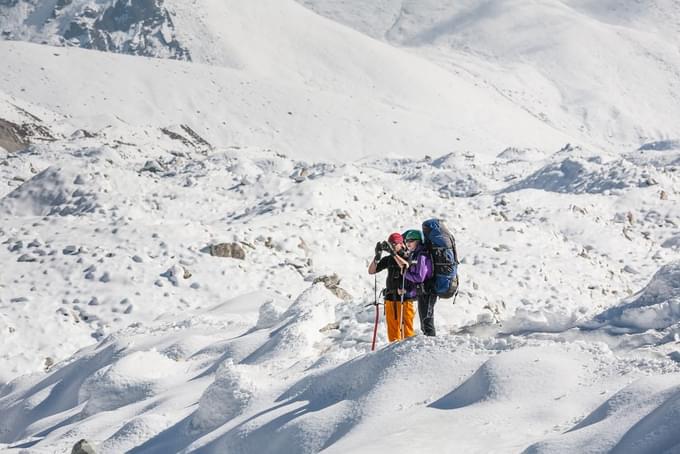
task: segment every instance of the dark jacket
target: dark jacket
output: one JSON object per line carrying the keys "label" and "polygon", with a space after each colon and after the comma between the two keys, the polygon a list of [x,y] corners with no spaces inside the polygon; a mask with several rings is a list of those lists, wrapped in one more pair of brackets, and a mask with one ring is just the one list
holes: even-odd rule
{"label": "dark jacket", "polygon": [[402,298],[398,293],[398,289],[402,289],[402,283],[406,284],[403,287],[407,290],[403,298],[411,300],[416,298],[416,287],[411,281],[407,280],[404,282],[401,270],[395,259],[391,255],[382,258],[376,265],[376,274],[386,268],[388,272],[386,280],[385,296],[385,300],[398,301]]}

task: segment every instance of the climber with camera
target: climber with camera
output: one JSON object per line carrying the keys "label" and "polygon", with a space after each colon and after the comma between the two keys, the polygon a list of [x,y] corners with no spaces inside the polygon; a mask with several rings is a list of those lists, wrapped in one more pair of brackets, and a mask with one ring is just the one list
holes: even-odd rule
{"label": "climber with camera", "polygon": [[413,302],[416,298],[416,286],[404,277],[408,254],[404,239],[400,233],[392,233],[386,241],[378,242],[375,247],[375,255],[368,268],[369,275],[373,275],[387,269],[386,285],[382,292],[384,299],[384,312],[387,325],[388,341],[393,342],[415,335],[413,324],[415,313],[415,307]]}

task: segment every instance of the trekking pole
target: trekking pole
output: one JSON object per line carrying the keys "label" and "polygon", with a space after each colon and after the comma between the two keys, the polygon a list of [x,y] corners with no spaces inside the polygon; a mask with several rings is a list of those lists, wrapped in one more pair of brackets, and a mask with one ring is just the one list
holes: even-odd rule
{"label": "trekking pole", "polygon": [[400,306],[400,340],[404,340],[404,304],[405,282],[405,272],[403,272],[402,283],[401,299]]}
{"label": "trekking pole", "polygon": [[375,318],[373,334],[371,351],[375,350],[377,331],[378,326],[379,322],[379,306],[377,300],[377,276],[374,275],[374,296],[375,314]]}
{"label": "trekking pole", "polygon": [[453,296],[453,299],[452,304],[455,304],[455,302],[459,292],[459,280],[457,274],[456,276],[457,283],[456,286],[456,290]]}

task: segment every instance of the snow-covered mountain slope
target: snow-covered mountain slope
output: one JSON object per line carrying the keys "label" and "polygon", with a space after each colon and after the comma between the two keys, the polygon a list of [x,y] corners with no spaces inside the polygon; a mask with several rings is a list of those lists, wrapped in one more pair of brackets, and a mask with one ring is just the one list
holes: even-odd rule
{"label": "snow-covered mountain slope", "polygon": [[[559,130],[573,141],[592,143],[612,150],[633,149],[647,142],[680,138],[677,124],[680,62],[676,32],[680,18],[676,3],[659,0],[642,8],[635,2],[614,3],[547,0],[507,2],[414,2],[403,0],[370,3],[353,1],[307,0],[299,3],[333,20],[324,20],[291,0],[250,2],[107,1],[39,2],[24,0],[0,7],[0,22],[7,38],[160,57],[190,59],[195,62],[247,70],[251,77],[285,81],[286,87],[299,84],[339,92],[352,99],[386,101],[397,110],[414,108],[441,120],[421,136],[428,137],[443,129],[471,147],[478,137],[466,141],[466,134],[486,135],[478,125],[493,123],[495,135],[509,136],[514,144],[547,137],[547,130]],[[418,131],[418,120],[397,117],[383,119]],[[261,128],[283,130],[292,122],[283,120]],[[344,120],[350,132],[361,119],[346,116]],[[399,48],[390,50],[376,42],[376,38]],[[335,20],[359,30],[363,36],[339,25]],[[372,87],[390,88],[390,95],[376,91]],[[292,109],[282,105],[284,115]]]}
{"label": "snow-covered mountain slope", "polygon": [[389,0],[368,3],[357,0],[299,0],[305,5],[325,16],[346,24],[368,35],[429,58],[454,72],[467,73],[475,80],[484,82],[531,113],[562,130],[580,132],[598,142],[615,147],[634,147],[650,141],[680,137],[680,128],[676,120],[680,115],[680,5],[674,0],[635,1],[565,0],[464,1],[452,0]]}
{"label": "snow-covered mountain slope", "polygon": [[[67,123],[78,129],[115,131],[119,128],[154,126],[158,128],[186,124],[215,146],[258,145],[298,157],[314,157],[347,160],[376,155],[418,156],[457,149],[496,154],[508,145],[520,147],[558,147],[570,140],[567,136],[544,124],[499,96],[491,95],[462,80],[458,80],[431,64],[377,43],[371,58],[353,60],[349,50],[336,42],[336,49],[342,49],[342,55],[335,55],[329,50],[319,58],[301,53],[319,74],[317,79],[301,71],[296,77],[285,78],[286,71],[294,71],[297,64],[292,57],[276,71],[282,75],[262,74],[255,63],[242,70],[86,51],[70,48],[61,49],[4,40],[0,45],[6,66],[2,76],[2,90],[10,97],[46,107],[68,118]],[[257,61],[265,62],[276,50],[262,55]],[[496,133],[488,134],[488,125],[492,125]],[[373,43],[357,34],[357,39]]]}

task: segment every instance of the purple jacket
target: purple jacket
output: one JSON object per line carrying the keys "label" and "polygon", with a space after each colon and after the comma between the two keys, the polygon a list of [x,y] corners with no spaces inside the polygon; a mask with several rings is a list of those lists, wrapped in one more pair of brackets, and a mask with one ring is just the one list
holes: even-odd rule
{"label": "purple jacket", "polygon": [[413,252],[409,258],[411,264],[405,274],[405,279],[410,282],[416,284],[420,284],[432,277],[433,269],[432,262],[424,247],[422,245]]}

